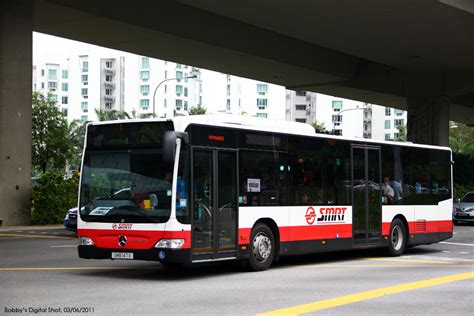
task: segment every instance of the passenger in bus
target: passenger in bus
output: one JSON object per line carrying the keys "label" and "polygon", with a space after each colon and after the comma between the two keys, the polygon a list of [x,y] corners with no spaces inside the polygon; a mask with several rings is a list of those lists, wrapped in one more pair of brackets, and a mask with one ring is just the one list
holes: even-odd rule
{"label": "passenger in bus", "polygon": [[394,191],[392,187],[390,185],[389,177],[384,177],[383,180],[384,181],[383,188],[383,194],[385,198],[385,203],[388,204],[392,204],[392,203],[394,196]]}

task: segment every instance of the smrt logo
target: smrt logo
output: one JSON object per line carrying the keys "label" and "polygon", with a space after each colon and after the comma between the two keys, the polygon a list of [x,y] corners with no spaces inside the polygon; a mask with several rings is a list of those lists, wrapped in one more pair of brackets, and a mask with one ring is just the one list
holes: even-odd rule
{"label": "smrt logo", "polygon": [[342,208],[338,207],[326,207],[328,208],[321,207],[319,211],[320,217],[317,218],[317,222],[320,223],[342,223],[344,222],[345,214],[347,208],[343,207]]}
{"label": "smrt logo", "polygon": [[125,223],[116,223],[112,224],[112,229],[115,230],[128,230],[132,229],[133,224]]}
{"label": "smrt logo", "polygon": [[311,225],[313,224],[316,218],[316,213],[313,207],[309,207],[306,212],[305,217],[308,224]]}

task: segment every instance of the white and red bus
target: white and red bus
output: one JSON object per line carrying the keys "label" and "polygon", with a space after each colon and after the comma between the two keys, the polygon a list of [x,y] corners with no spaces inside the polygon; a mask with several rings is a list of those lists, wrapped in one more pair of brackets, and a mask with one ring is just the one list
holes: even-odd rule
{"label": "white and red bus", "polygon": [[173,119],[120,121],[93,123],[88,126],[81,173],[78,223],[79,257],[90,259],[124,259],[160,261],[164,264],[181,264],[227,260],[247,260],[253,270],[266,270],[279,256],[342,250],[382,247],[392,256],[401,255],[407,246],[435,243],[452,237],[452,161],[450,148],[397,142],[385,142],[363,139],[351,139],[315,133],[311,126],[304,124],[227,115],[209,116],[178,117]]}

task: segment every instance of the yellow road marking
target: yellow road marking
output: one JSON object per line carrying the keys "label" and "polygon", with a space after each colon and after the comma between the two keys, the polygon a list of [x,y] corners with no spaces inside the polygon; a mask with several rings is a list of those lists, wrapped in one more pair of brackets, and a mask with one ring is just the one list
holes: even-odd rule
{"label": "yellow road marking", "polygon": [[0,268],[0,271],[52,271],[73,270],[120,270],[141,269],[155,269],[158,267],[53,267],[49,268],[45,267],[42,267],[38,268]]}
{"label": "yellow road marking", "polygon": [[453,262],[447,261],[426,260],[410,259],[405,259],[385,258],[363,258],[364,260],[379,261],[398,262],[417,263],[427,263],[446,264],[453,264]]}
{"label": "yellow road marking", "polygon": [[318,301],[311,303],[260,314],[258,315],[296,315],[323,310],[370,299],[403,292],[442,284],[474,278],[474,272],[469,272],[431,279],[419,281],[393,286],[352,294],[340,297]]}
{"label": "yellow road marking", "polygon": [[36,235],[18,234],[4,234],[0,233],[0,237],[16,237],[33,238],[37,238],[56,239],[77,239],[77,237],[70,237],[60,236],[42,235]]}

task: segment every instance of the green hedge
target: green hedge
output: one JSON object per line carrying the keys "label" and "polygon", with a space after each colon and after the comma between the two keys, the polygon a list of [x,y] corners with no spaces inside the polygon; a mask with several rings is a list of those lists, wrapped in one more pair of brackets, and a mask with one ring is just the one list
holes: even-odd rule
{"label": "green hedge", "polygon": [[67,210],[73,207],[77,206],[78,180],[78,176],[76,175],[68,179],[64,179],[64,174],[59,172],[48,172],[43,174],[42,174],[38,181],[38,185],[33,188],[32,197],[32,224],[44,225],[51,224],[57,224],[62,223]]}

